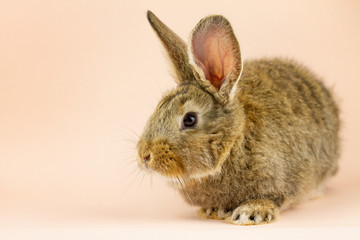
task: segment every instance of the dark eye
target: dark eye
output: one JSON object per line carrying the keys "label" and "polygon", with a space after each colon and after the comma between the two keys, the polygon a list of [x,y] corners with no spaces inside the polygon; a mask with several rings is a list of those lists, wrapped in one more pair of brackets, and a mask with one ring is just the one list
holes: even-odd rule
{"label": "dark eye", "polygon": [[194,128],[196,126],[198,118],[197,119],[197,114],[193,112],[190,112],[186,114],[183,119],[182,126],[183,129],[192,128]]}

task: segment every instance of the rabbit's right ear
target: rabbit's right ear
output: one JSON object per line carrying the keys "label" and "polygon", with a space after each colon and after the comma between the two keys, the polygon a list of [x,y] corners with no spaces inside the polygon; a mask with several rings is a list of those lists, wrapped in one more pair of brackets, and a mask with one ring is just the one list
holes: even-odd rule
{"label": "rabbit's right ear", "polygon": [[150,11],[147,11],[147,17],[149,22],[164,46],[168,53],[170,59],[173,65],[173,68],[176,75],[176,80],[178,84],[189,81],[189,80],[194,79],[193,71],[189,64],[189,61],[187,51],[187,44],[176,34],[170,29],[162,22]]}

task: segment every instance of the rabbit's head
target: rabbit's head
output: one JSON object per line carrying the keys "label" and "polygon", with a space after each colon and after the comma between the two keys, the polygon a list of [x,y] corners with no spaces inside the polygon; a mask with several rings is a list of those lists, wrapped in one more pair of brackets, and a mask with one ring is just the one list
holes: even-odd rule
{"label": "rabbit's head", "polygon": [[244,123],[244,115],[236,97],[237,91],[236,86],[241,74],[242,64],[239,45],[230,24],[224,17],[217,15],[207,17],[201,20],[191,33],[188,45],[157,18],[154,14],[148,11],[148,20],[166,49],[174,69],[178,86],[162,98],[155,111],[148,121],[144,131],[138,143],[138,161],[141,168],[156,172],[170,178],[180,177],[185,178],[199,178],[220,172],[224,160],[228,157],[235,142],[240,141]]}

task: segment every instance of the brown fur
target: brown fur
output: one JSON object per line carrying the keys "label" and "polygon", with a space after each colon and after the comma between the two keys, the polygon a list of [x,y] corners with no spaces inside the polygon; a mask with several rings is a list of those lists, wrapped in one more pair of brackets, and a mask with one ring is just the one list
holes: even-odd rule
{"label": "brown fur", "polygon": [[[340,127],[338,108],[330,92],[316,76],[306,68],[290,60],[275,58],[244,61],[241,79],[237,82],[241,69],[241,59],[237,41],[227,20],[221,16],[210,16],[201,20],[190,36],[190,43],[194,34],[203,28],[204,22],[225,27],[232,48],[237,55],[230,61],[235,63],[219,88],[206,78],[193,55],[197,50],[180,43],[173,35],[150,11],[148,17],[159,37],[165,45],[175,45],[167,48],[170,58],[177,70],[177,81],[179,85],[162,99],[150,119],[138,144],[138,158],[140,167],[150,169],[179,183],[177,187],[187,202],[202,207],[200,215],[217,219],[225,219],[229,222],[244,225],[270,222],[277,218],[277,213],[280,208],[294,204],[309,197],[312,193],[321,187],[328,178],[335,174],[338,168],[339,146],[338,132]],[[193,129],[181,129],[182,117],[188,112],[196,112],[199,116],[198,125]],[[151,156],[147,163],[144,159],[147,155]]]}

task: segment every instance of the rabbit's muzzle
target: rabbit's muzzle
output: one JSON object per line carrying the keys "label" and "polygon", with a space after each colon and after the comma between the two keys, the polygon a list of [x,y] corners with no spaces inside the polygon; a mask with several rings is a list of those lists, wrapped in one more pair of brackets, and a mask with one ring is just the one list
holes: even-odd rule
{"label": "rabbit's muzzle", "polygon": [[154,171],[164,176],[169,177],[174,177],[181,176],[184,170],[180,159],[166,140],[155,140],[151,141],[141,140],[138,144],[138,163],[142,169],[150,171]]}

